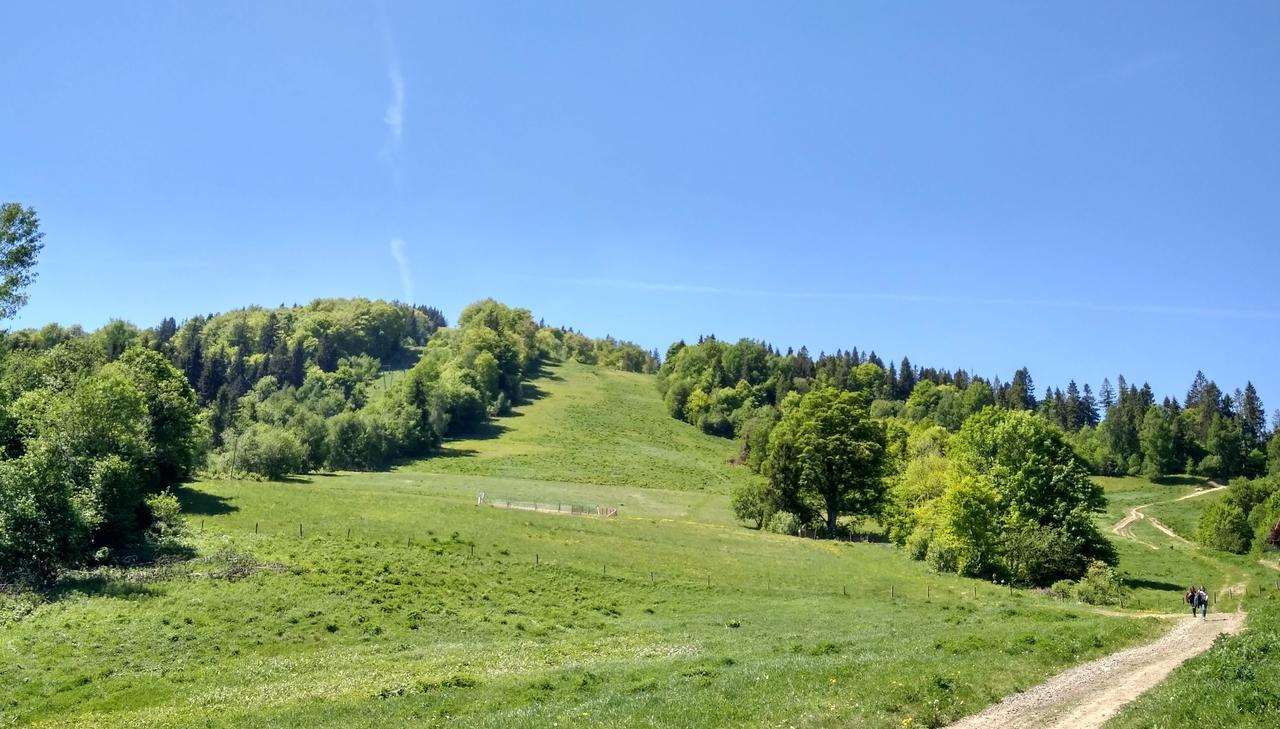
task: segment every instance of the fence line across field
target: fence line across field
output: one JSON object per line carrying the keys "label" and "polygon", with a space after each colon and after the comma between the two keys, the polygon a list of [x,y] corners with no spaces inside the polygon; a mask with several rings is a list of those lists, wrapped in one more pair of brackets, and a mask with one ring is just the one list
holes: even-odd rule
{"label": "fence line across field", "polygon": [[[834,589],[847,598],[851,595],[848,585],[841,585],[838,581],[820,586],[792,584],[776,575],[736,576],[726,579],[722,576],[713,579],[712,572],[665,573],[623,562],[598,562],[597,566],[555,556],[545,560],[538,551],[522,555],[532,569],[566,569],[580,573],[598,570],[599,575],[607,579],[633,580],[671,587],[726,587],[739,590],[758,590],[818,594]],[[892,602],[943,599],[984,599],[1000,594],[1023,595],[1041,591],[1033,588],[1017,588],[1007,583],[973,583],[966,585],[951,585],[929,582],[904,591],[892,581],[877,580],[872,584],[857,585],[857,594],[886,597]],[[363,541],[369,538],[345,523],[335,531],[327,524],[310,524],[305,530],[303,522],[273,522],[269,523],[275,529],[265,530],[258,520],[243,528],[255,536],[293,536],[315,540],[339,539]],[[553,513],[576,513],[591,516],[616,516],[617,510],[607,507],[520,501],[495,498],[482,494],[478,502],[502,508],[518,509],[539,506],[537,510]],[[412,535],[373,538],[375,543],[400,544],[404,546],[441,549],[451,543],[465,547],[464,556],[469,559],[482,559],[473,541],[459,541],[456,531],[447,541],[434,538],[428,530],[428,540],[414,539]],[[1222,598],[1241,598],[1250,593],[1262,595],[1271,589],[1265,582],[1246,589],[1229,589],[1210,592],[1210,604],[1215,607]],[[498,561],[512,563],[510,552],[500,547]],[[205,520],[200,519],[198,533],[205,534]],[[1274,590],[1280,593],[1280,580],[1275,580]],[[219,531],[223,537],[231,536],[231,531]],[[579,512],[569,512],[570,506],[578,506]],[[1122,599],[1119,607],[1126,607]]]}
{"label": "fence line across field", "polygon": [[550,513],[557,513],[588,516],[615,517],[618,512],[617,508],[600,505],[588,505],[560,502],[549,502],[527,501],[492,496],[482,492],[477,496],[477,505],[486,505],[503,508]]}

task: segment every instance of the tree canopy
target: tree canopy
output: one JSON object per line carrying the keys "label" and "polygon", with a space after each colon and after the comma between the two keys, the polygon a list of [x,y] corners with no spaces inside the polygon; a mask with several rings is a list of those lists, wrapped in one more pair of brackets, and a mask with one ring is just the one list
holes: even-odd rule
{"label": "tree canopy", "polygon": [[824,514],[827,533],[836,533],[838,518],[843,515],[868,515],[878,513],[883,501],[886,487],[881,476],[885,461],[886,437],[884,425],[869,417],[864,399],[852,393],[825,386],[784,404],[781,420],[774,429],[764,469],[788,510],[806,514],[817,512]]}

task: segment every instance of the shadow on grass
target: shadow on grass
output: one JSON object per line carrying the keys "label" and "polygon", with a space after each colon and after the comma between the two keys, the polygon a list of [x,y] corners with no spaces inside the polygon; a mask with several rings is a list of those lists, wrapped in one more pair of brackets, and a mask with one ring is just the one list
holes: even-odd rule
{"label": "shadow on grass", "polygon": [[227,514],[238,511],[238,507],[230,504],[226,497],[200,491],[188,485],[183,485],[176,489],[175,492],[184,513],[210,516]]}
{"label": "shadow on grass", "polygon": [[179,541],[166,541],[159,544],[146,542],[123,548],[105,564],[88,570],[77,570],[62,574],[54,582],[37,591],[48,601],[57,601],[77,596],[129,598],[140,597],[152,597],[162,593],[150,584],[181,576],[189,571],[188,564],[197,554],[195,549],[189,545]]}
{"label": "shadow on grass", "polygon": [[540,363],[537,370],[530,374],[529,379],[544,379],[555,382],[564,382],[563,377],[552,371],[546,363]]}
{"label": "shadow on grass", "polygon": [[525,382],[522,386],[522,400],[521,404],[527,404],[541,399],[547,396],[547,392],[535,384],[530,382]]}
{"label": "shadow on grass", "polygon": [[468,440],[490,440],[498,437],[508,430],[506,426],[494,421],[488,421],[478,425],[461,436]]}
{"label": "shadow on grass", "polygon": [[153,597],[161,593],[147,583],[117,578],[102,574],[89,574],[63,577],[44,593],[44,597],[51,601],[57,601],[77,596],[130,598],[135,597]]}
{"label": "shadow on grass", "polygon": [[1201,477],[1186,475],[1171,475],[1153,478],[1152,482],[1162,485],[1189,486],[1202,486],[1207,485],[1207,479]]}
{"label": "shadow on grass", "polygon": [[1187,586],[1166,582],[1134,578],[1124,578],[1125,585],[1133,589],[1147,589],[1163,591],[1178,591],[1185,590]]}
{"label": "shadow on grass", "polygon": [[478,454],[477,450],[469,448],[462,448],[442,447],[437,453],[432,454],[431,458],[449,458],[472,457]]}

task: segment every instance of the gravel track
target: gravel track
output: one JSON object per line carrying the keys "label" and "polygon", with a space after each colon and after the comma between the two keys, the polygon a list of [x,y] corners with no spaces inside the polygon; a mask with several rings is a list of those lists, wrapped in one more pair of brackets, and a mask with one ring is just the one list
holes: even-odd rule
{"label": "gravel track", "polygon": [[1238,612],[1213,616],[1205,620],[1185,617],[1166,635],[1150,643],[1115,653],[1070,669],[1026,691],[1012,695],[982,712],[953,724],[953,729],[1012,729],[1026,727],[1049,727],[1055,729],[1088,729],[1100,727],[1124,706],[1160,682],[1178,665],[1208,649],[1219,634],[1234,634],[1243,627],[1244,613]]}

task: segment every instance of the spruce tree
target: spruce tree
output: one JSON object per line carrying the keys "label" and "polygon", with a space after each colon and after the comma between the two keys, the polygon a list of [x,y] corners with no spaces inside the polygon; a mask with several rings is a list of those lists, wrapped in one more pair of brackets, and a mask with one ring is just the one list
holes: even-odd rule
{"label": "spruce tree", "polygon": [[1265,408],[1250,380],[1246,385],[1243,395],[1239,404],[1239,413],[1247,445],[1252,448],[1262,443],[1266,434]]}
{"label": "spruce tree", "polygon": [[1102,407],[1102,414],[1105,418],[1106,413],[1115,405],[1116,399],[1116,394],[1108,378],[1104,378],[1099,395],[1099,402]]}
{"label": "spruce tree", "polygon": [[897,385],[898,387],[896,399],[905,400],[914,388],[917,380],[915,372],[912,367],[908,357],[904,356],[901,361],[897,379]]}
{"label": "spruce tree", "polygon": [[1083,395],[1080,401],[1080,409],[1079,418],[1083,426],[1093,427],[1097,426],[1099,419],[1099,413],[1096,400],[1089,384],[1085,383],[1083,390]]}
{"label": "spruce tree", "polygon": [[1073,431],[1078,429],[1085,424],[1086,419],[1083,412],[1083,406],[1080,395],[1079,389],[1073,378],[1069,383],[1066,393],[1065,403],[1066,409],[1065,416],[1066,428]]}

